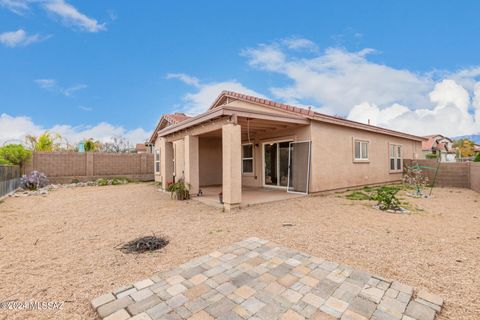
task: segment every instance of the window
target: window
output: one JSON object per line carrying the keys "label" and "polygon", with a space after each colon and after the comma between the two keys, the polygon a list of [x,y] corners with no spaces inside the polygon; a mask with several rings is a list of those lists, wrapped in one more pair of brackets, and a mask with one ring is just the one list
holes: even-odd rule
{"label": "window", "polygon": [[361,161],[367,161],[368,159],[368,141],[356,140],[354,140],[354,160]]}
{"label": "window", "polygon": [[246,144],[242,145],[242,172],[245,173],[253,173],[253,144]]}
{"label": "window", "polygon": [[390,144],[390,151],[389,149],[390,157],[390,171],[401,171],[403,167],[402,166],[403,159],[402,156],[402,147],[399,145]]}
{"label": "window", "polygon": [[155,172],[158,173],[160,172],[160,150],[156,149],[155,150]]}

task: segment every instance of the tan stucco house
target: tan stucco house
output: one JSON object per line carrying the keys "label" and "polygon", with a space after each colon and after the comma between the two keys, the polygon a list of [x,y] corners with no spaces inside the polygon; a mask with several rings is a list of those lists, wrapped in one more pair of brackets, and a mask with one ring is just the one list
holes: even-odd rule
{"label": "tan stucco house", "polygon": [[221,93],[206,112],[194,117],[188,117],[182,114],[163,115],[149,141],[155,145],[155,178],[165,188],[168,183],[182,179],[188,184],[192,195],[209,186],[221,186],[225,209],[229,209],[240,205],[242,201],[242,188],[270,188],[287,193],[312,193],[359,186],[392,182],[401,180],[403,159],[417,159],[421,156],[423,138],[408,134],[318,113],[310,110],[233,92]]}

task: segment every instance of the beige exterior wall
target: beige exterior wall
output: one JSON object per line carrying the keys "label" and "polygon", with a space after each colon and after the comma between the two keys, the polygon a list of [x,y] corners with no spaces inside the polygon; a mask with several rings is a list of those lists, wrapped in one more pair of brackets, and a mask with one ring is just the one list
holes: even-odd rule
{"label": "beige exterior wall", "polygon": [[[401,173],[390,173],[389,166],[389,143],[402,145],[404,159],[415,159],[419,157],[421,152],[421,142],[356,129],[319,122],[312,122],[311,128],[312,144],[310,192],[317,192],[371,184],[383,183],[401,180]],[[369,161],[360,163],[354,162],[353,145],[354,138],[369,141]]]}
{"label": "beige exterior wall", "polygon": [[182,139],[173,142],[174,164],[174,171],[173,173],[175,177],[175,181],[178,181],[180,179],[184,179],[185,177],[185,154],[184,139]]}
{"label": "beige exterior wall", "polygon": [[[250,141],[254,146],[254,173],[241,174],[240,183],[245,186],[260,187],[264,185],[263,178],[263,143],[283,141],[312,141],[309,192],[311,193],[345,188],[366,185],[393,182],[401,180],[402,172],[390,172],[389,144],[402,145],[403,159],[419,159],[422,155],[421,142],[369,131],[316,121],[312,121],[310,125],[299,125],[293,129],[272,130],[263,134],[258,134],[250,137]],[[175,164],[174,168],[176,179],[185,178],[185,147],[184,138],[186,134],[198,135],[198,148],[199,186],[221,185],[225,178],[225,170],[230,170],[229,163],[239,160],[235,158],[231,160],[225,159],[224,143],[220,136],[211,136],[212,131],[223,129],[234,124],[228,124],[229,119],[223,118],[182,131],[166,137],[167,141],[172,141],[175,158]],[[354,138],[369,141],[369,160],[361,163],[354,161]],[[257,105],[237,100],[231,102],[227,105],[248,110],[286,115],[287,112]],[[243,134],[241,144],[249,143]],[[239,153],[241,162],[241,147]],[[233,152],[227,152],[231,157]]]}
{"label": "beige exterior wall", "polygon": [[470,164],[469,162],[470,168],[470,185],[471,189],[475,191],[480,192],[480,163],[471,162]]}
{"label": "beige exterior wall", "polygon": [[200,186],[207,186],[222,185],[222,139],[219,137],[203,137],[199,136],[199,174]]}
{"label": "beige exterior wall", "polygon": [[[242,174],[242,185],[246,186],[257,187],[263,186],[263,143],[279,141],[301,141],[310,140],[310,126],[299,126],[299,128],[274,131],[253,137],[252,136],[250,141],[254,146],[254,170],[253,174],[248,173],[246,174]],[[242,144],[248,144],[249,140],[242,140]]]}

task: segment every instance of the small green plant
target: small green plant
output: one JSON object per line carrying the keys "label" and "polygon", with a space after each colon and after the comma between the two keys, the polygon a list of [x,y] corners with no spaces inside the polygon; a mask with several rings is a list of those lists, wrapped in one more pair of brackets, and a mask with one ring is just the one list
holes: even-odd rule
{"label": "small green plant", "polygon": [[371,196],[368,194],[364,192],[360,191],[354,191],[347,195],[346,194],[346,198],[350,200],[371,200]]}
{"label": "small green plant", "polygon": [[437,159],[438,157],[439,156],[435,153],[428,153],[425,155],[426,159]]}
{"label": "small green plant", "polygon": [[98,186],[105,186],[109,184],[109,181],[108,180],[104,178],[101,178],[96,181]]}
{"label": "small green plant", "polygon": [[79,179],[75,178],[71,180],[71,183],[78,183],[81,181]]}
{"label": "small green plant", "polygon": [[374,195],[372,196],[372,200],[378,201],[378,205],[379,209],[384,210],[400,210],[400,200],[396,196],[396,195],[400,189],[396,187],[390,186],[385,186],[378,189]]}
{"label": "small green plant", "polygon": [[475,157],[474,160],[474,162],[480,162],[480,152],[478,152]]}
{"label": "small green plant", "polygon": [[422,190],[427,184],[428,182],[428,177],[425,176],[422,170],[418,164],[417,165],[407,166],[405,168],[403,179],[404,183],[411,186],[415,191],[415,196],[419,197],[423,195]]}
{"label": "small green plant", "polygon": [[178,200],[186,200],[190,198],[189,192],[187,186],[181,178],[178,182],[168,184],[166,190],[170,192],[171,192],[171,197],[174,198],[174,197]]}

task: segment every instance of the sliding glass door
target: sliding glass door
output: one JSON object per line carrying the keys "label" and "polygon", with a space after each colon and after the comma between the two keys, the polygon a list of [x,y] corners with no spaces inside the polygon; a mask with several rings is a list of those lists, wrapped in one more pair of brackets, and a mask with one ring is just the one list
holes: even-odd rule
{"label": "sliding glass door", "polygon": [[283,142],[263,143],[264,167],[264,186],[287,187],[288,181],[288,173],[289,145],[290,141]]}

